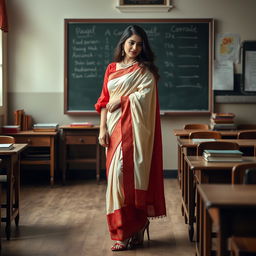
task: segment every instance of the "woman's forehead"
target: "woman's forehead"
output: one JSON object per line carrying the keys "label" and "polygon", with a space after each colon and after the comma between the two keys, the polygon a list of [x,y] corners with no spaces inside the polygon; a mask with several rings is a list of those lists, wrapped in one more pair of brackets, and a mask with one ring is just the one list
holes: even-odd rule
{"label": "woman's forehead", "polygon": [[137,42],[142,42],[142,38],[139,36],[135,34],[134,33],[131,37],[127,38],[127,40],[131,40]]}

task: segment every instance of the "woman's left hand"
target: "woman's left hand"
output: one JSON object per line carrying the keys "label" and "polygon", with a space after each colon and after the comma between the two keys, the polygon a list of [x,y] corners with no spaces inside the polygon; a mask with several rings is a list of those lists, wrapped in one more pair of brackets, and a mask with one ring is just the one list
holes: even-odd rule
{"label": "woman's left hand", "polygon": [[111,113],[113,112],[121,106],[121,100],[120,98],[118,99],[114,99],[109,102],[106,106],[107,110]]}

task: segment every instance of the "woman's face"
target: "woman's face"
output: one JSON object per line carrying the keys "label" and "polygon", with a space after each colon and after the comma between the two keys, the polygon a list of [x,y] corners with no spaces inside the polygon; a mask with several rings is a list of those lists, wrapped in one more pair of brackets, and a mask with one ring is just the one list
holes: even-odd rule
{"label": "woman's face", "polygon": [[141,52],[142,50],[142,40],[140,36],[134,34],[125,41],[124,45],[125,59],[126,61],[130,60],[134,60]]}

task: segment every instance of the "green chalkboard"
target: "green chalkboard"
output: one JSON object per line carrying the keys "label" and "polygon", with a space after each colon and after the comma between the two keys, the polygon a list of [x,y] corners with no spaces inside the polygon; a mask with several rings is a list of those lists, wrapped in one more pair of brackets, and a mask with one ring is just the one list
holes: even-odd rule
{"label": "green chalkboard", "polygon": [[105,70],[108,64],[114,60],[112,58],[114,49],[124,28],[131,24],[138,24],[146,30],[148,36],[153,50],[156,56],[156,65],[158,66],[161,78],[158,85],[159,93],[160,107],[162,112],[171,113],[208,113],[212,111],[212,65],[213,19],[131,19],[127,20],[121,19],[109,19],[105,20],[99,19],[65,19],[65,88],[64,93],[65,97],[64,112],[67,114],[72,114],[94,112],[94,105],[100,94]]}

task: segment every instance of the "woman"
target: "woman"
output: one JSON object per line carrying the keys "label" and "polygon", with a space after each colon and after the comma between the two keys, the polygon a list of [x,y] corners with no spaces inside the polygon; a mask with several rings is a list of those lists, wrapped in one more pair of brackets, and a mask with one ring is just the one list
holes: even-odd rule
{"label": "woman", "polygon": [[116,241],[111,249],[115,251],[124,250],[131,246],[143,245],[144,231],[148,230],[149,224],[148,217],[166,216],[164,194],[162,164],[162,146],[158,99],[156,83],[159,77],[157,68],[154,64],[154,55],[150,47],[146,33],[142,28],[134,24],[125,29],[116,48],[114,56],[115,62],[108,65],[105,74],[102,92],[100,97],[95,105],[96,110],[101,114],[100,122],[99,143],[107,149],[107,156],[106,165],[108,186],[106,196],[107,217],[111,239]]}

